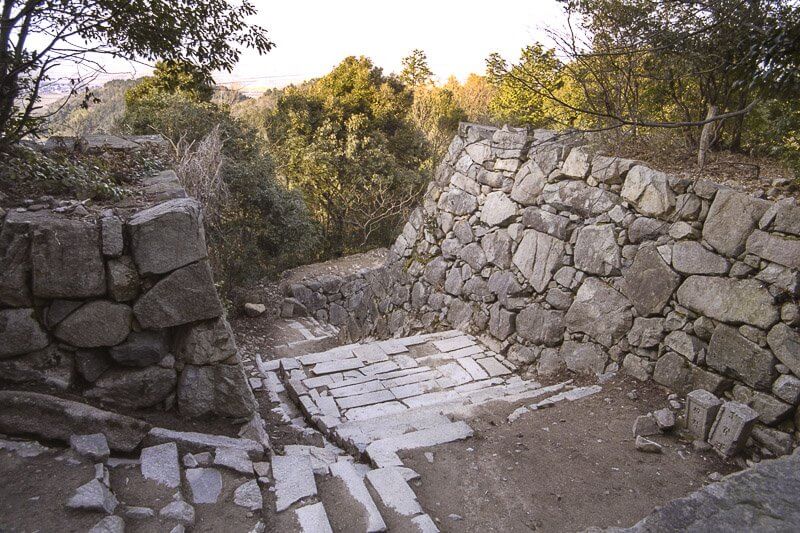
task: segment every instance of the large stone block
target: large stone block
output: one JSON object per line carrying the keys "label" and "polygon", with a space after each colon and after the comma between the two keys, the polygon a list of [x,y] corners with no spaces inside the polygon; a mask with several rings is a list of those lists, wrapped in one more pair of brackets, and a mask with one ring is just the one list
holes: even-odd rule
{"label": "large stone block", "polygon": [[680,282],[680,276],[673,271],[663,259],[654,245],[643,245],[638,249],[631,267],[624,271],[622,287],[623,292],[631,301],[639,314],[645,316],[660,313],[669,301]]}
{"label": "large stone block", "polygon": [[617,244],[613,224],[600,224],[586,226],[579,231],[575,246],[574,255],[575,266],[579,269],[592,274],[607,276],[618,270],[621,265],[620,249]]}
{"label": "large stone block", "polygon": [[129,369],[117,368],[109,370],[94,382],[93,387],[84,392],[85,397],[96,400],[105,405],[117,408],[128,409],[137,409],[155,406],[166,399],[175,389],[177,378],[175,370],[154,366],[150,366],[142,369]]}
{"label": "large stone block", "polygon": [[717,452],[726,457],[730,457],[741,451],[744,447],[757,419],[757,413],[748,406],[735,402],[724,402],[709,433],[709,443]]}
{"label": "large stone block", "polygon": [[560,181],[555,183],[548,184],[543,188],[542,197],[545,203],[561,210],[569,210],[585,217],[597,216],[610,210],[621,202],[618,196],[606,190],[589,186],[584,181]]}
{"label": "large stone block", "polygon": [[69,389],[74,383],[75,374],[74,369],[73,355],[67,352],[58,349],[54,343],[43,349],[23,355],[7,359],[0,359],[0,379],[14,383],[39,383],[48,388],[63,391]]}
{"label": "large stone block", "polygon": [[746,245],[746,249],[747,253],[756,255],[767,260],[796,270],[800,268],[800,239],[792,238],[784,238],[767,233],[756,229],[747,240]]}
{"label": "large stone block", "polygon": [[572,178],[585,179],[589,173],[592,156],[587,147],[576,147],[571,150],[563,163],[561,171],[564,175]]}
{"label": "large stone block", "polygon": [[188,325],[182,328],[175,341],[175,353],[178,359],[188,364],[199,365],[206,365],[224,361],[237,355],[237,349],[232,329],[225,316],[219,318]]}
{"label": "large stone block", "polygon": [[800,332],[783,323],[779,323],[770,330],[767,339],[768,344],[772,351],[781,363],[787,366],[796,376],[800,376]]}
{"label": "large stone block", "polygon": [[652,348],[658,345],[664,337],[664,318],[648,318],[636,317],[633,322],[633,326],[627,334],[627,341],[633,346],[644,348]]}
{"label": "large stone block", "polygon": [[628,171],[621,193],[622,197],[633,204],[639,213],[653,217],[663,217],[672,211],[676,202],[675,193],[670,189],[668,176],[663,173],[638,164]]}
{"label": "large stone block", "polygon": [[717,192],[705,221],[703,232],[703,238],[720,253],[733,257],[737,256],[743,252],[748,238],[770,205],[767,201],[753,198],[746,194],[727,189],[722,189]]}
{"label": "large stone block", "polygon": [[500,191],[490,193],[486,196],[486,200],[481,211],[481,222],[489,226],[498,226],[507,225],[517,215],[517,204],[510,199],[504,192]]}
{"label": "large stone block", "polygon": [[544,211],[535,207],[530,207],[523,210],[522,215],[522,223],[524,226],[552,236],[558,239],[566,241],[569,237],[568,227],[569,219],[565,217]]}
{"label": "large stone block", "polygon": [[510,197],[515,201],[523,205],[534,205],[541,194],[546,183],[546,175],[535,161],[531,160],[520,168],[516,174]]}
{"label": "large stone block", "polygon": [[532,304],[521,311],[516,318],[516,322],[517,334],[524,339],[538,345],[557,346],[563,339],[563,335],[565,328],[565,313],[561,311],[547,310],[537,304]]}
{"label": "large stone block", "polygon": [[502,269],[508,269],[511,265],[511,258],[512,240],[507,230],[499,230],[488,234],[481,239],[481,246],[483,250],[487,261]]}
{"label": "large stone block", "polygon": [[754,409],[758,413],[760,422],[772,427],[788,417],[793,410],[792,406],[779,400],[768,394],[756,391],[743,385],[735,384],[732,393],[735,401],[745,404]]}
{"label": "large stone block", "polygon": [[5,359],[45,348],[49,343],[48,336],[35,317],[33,309],[20,308],[0,310],[0,359]]}
{"label": "large stone block", "polygon": [[737,324],[743,323],[766,329],[777,322],[779,318],[779,311],[770,292],[757,281],[750,279],[742,280],[708,276],[691,276],[682,283],[677,292],[677,297],[680,304],[696,312],[720,321]]}
{"label": "large stone block", "polygon": [[217,415],[237,418],[249,416],[256,409],[256,402],[241,365],[219,365],[203,366],[186,365],[180,375],[177,394],[179,410],[183,416],[196,417],[212,413]]}
{"label": "large stone block", "polygon": [[59,323],[54,333],[56,337],[73,346],[84,348],[91,348],[113,346],[125,340],[131,330],[132,312],[129,306],[104,300],[87,302]]}
{"label": "large stone block", "polygon": [[158,363],[167,355],[169,349],[167,336],[164,330],[159,331],[153,331],[131,332],[124,342],[111,348],[109,352],[111,359],[124,366],[144,367]]}
{"label": "large stone block", "polygon": [[797,236],[800,236],[800,207],[795,204],[793,199],[787,199],[787,200],[775,203],[763,217],[759,224],[762,228],[767,226],[770,222],[769,220],[763,220],[766,218],[771,219],[771,228],[772,230]]}
{"label": "large stone block", "polygon": [[705,248],[699,243],[695,241],[682,241],[674,244],[672,248],[672,265],[680,273],[691,275],[695,275],[726,274],[731,266],[725,258],[710,251]]}
{"label": "large stone block", "polygon": [[192,198],[180,198],[165,202],[135,214],[127,223],[133,257],[141,274],[146,275],[167,273],[207,257],[207,252],[200,204]]}
{"label": "large stone block", "polygon": [[105,266],[101,252],[101,240],[99,228],[92,223],[55,217],[37,219],[31,245],[31,258],[33,274],[33,292],[35,296],[46,298],[90,298],[104,295],[106,291]]}
{"label": "large stone block", "polygon": [[693,388],[692,385],[692,365],[683,357],[673,352],[668,351],[657,360],[653,375],[654,381],[678,393],[684,393]]}
{"label": "large stone block", "polygon": [[762,348],[741,335],[736,328],[722,324],[719,324],[715,330],[710,342],[706,362],[708,366],[728,376],[742,381],[752,387],[764,390],[769,390],[777,373],[775,369],[775,359],[770,351]]}
{"label": "large stone block", "polygon": [[561,266],[566,248],[566,243],[549,235],[533,230],[526,230],[522,240],[513,257],[513,263],[528,280],[536,291],[541,293],[545,291],[557,267]]}
{"label": "large stone block", "polygon": [[107,267],[108,292],[112,299],[119,302],[125,302],[133,300],[138,296],[140,289],[140,280],[136,268],[132,259],[128,256],[122,256],[116,259],[108,259]]}
{"label": "large stone block", "polygon": [[609,347],[621,339],[631,327],[633,320],[628,299],[606,283],[596,278],[588,278],[580,287],[573,303],[566,314],[566,325],[569,332],[579,332],[587,334],[604,346]]}
{"label": "large stone block", "polygon": [[701,389],[690,392],[686,397],[685,417],[687,430],[698,439],[703,440],[707,438],[720,407],[723,402],[712,393]]}
{"label": "large stone block", "polygon": [[512,312],[505,309],[498,303],[491,307],[490,312],[489,327],[489,331],[491,335],[500,340],[504,340],[510,336],[515,330],[515,313]]}
{"label": "large stone block", "polygon": [[592,159],[590,176],[600,183],[613,184],[621,184],[630,169],[639,162],[637,161],[601,155],[597,155]]}
{"label": "large stone block", "polygon": [[222,315],[223,310],[214,286],[210,266],[206,260],[179,269],[158,282],[146,293],[140,297],[134,306],[134,314],[144,329],[159,329],[217,317]]}
{"label": "large stone block", "polygon": [[568,369],[580,373],[586,373],[603,374],[608,359],[608,356],[601,346],[591,343],[582,343],[570,341],[566,341],[561,345],[560,354]]}
{"label": "large stone block", "polygon": [[29,251],[30,247],[30,239],[28,218],[22,217],[20,213],[12,212],[6,215],[5,220],[0,231],[0,305],[15,307],[22,307],[31,306],[33,302],[28,282],[30,275],[31,268]]}
{"label": "large stone block", "polygon": [[469,215],[477,209],[478,205],[477,198],[470,194],[459,189],[455,189],[446,192],[441,195],[438,201],[438,208],[442,210],[457,216]]}

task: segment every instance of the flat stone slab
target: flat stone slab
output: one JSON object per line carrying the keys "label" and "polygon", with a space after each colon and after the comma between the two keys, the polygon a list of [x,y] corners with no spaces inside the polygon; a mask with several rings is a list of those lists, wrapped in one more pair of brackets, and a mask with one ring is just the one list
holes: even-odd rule
{"label": "flat stone slab", "polygon": [[358,473],[352,463],[348,461],[340,461],[330,466],[331,474],[341,479],[351,496],[363,507],[364,519],[366,523],[366,533],[372,533],[386,531],[387,527],[380,513],[367,488],[362,475]]}
{"label": "flat stone slab", "polygon": [[317,503],[297,509],[295,513],[301,529],[301,533],[333,533],[323,503]]}
{"label": "flat stone slab", "polygon": [[431,517],[427,514],[423,514],[412,519],[411,521],[416,527],[420,533],[437,533],[440,531]]}
{"label": "flat stone slab", "polygon": [[264,449],[262,445],[250,439],[235,438],[219,435],[215,435],[191,432],[181,432],[160,428],[153,428],[148,433],[145,440],[146,444],[150,445],[171,442],[175,442],[183,453],[193,453],[211,452],[218,448],[239,448],[246,451],[252,460],[261,460],[264,456]]}
{"label": "flat stone slab", "polygon": [[366,476],[370,484],[377,493],[384,505],[399,514],[405,516],[414,516],[422,513],[422,509],[417,500],[416,496],[403,477],[397,470],[389,468],[379,468],[379,469],[369,471]]}
{"label": "flat stone slab", "polygon": [[71,498],[67,501],[67,507],[71,509],[76,509],[94,511],[100,511],[109,514],[113,513],[119,503],[116,498],[106,486],[97,479],[94,479],[89,482],[79,487]]}
{"label": "flat stone slab", "polygon": [[305,455],[277,456],[272,457],[272,470],[275,481],[276,511],[280,512],[286,510],[293,504],[304,498],[316,496],[317,488],[309,456]]}
{"label": "flat stone slab", "polygon": [[254,511],[262,509],[263,505],[263,497],[257,480],[251,480],[239,486],[234,492],[234,503],[249,510]]}
{"label": "flat stone slab", "polygon": [[474,340],[466,336],[460,336],[433,342],[433,345],[441,352],[450,352],[475,345],[476,344]]}
{"label": "flat stone slab", "polygon": [[335,388],[330,390],[331,395],[335,398],[342,398],[350,396],[360,395],[381,390],[385,388],[384,387],[380,380],[372,379],[372,381],[368,381],[361,383]]}
{"label": "flat stone slab", "polygon": [[174,443],[167,443],[142,449],[140,458],[141,462],[141,471],[144,478],[151,480],[171,488],[176,488],[180,486],[181,479],[177,445]]}
{"label": "flat stone slab", "polygon": [[246,451],[240,448],[232,448],[225,447],[215,449],[214,464],[218,466],[222,466],[246,475],[253,475],[253,465]]}
{"label": "flat stone slab", "polygon": [[479,365],[483,367],[490,377],[494,377],[509,374],[511,373],[511,370],[506,367],[496,359],[492,357],[488,357],[486,358],[478,359],[477,362]]}
{"label": "flat stone slab", "polygon": [[337,361],[324,362],[316,364],[312,369],[312,373],[316,375],[330,374],[350,370],[358,369],[364,366],[364,364],[360,359],[353,357],[353,358],[337,360]]}
{"label": "flat stone slab", "polygon": [[394,400],[395,396],[388,390],[381,390],[372,392],[355,396],[350,396],[337,399],[337,403],[341,409],[346,409],[381,403]]}
{"label": "flat stone slab", "polygon": [[217,503],[222,490],[223,484],[221,473],[217,470],[212,468],[192,468],[186,470],[185,474],[189,486],[192,503],[197,504],[212,504]]}
{"label": "flat stone slab", "polygon": [[397,401],[388,402],[362,407],[350,409],[345,413],[345,418],[354,421],[372,419],[372,418],[381,417],[405,411],[408,407]]}
{"label": "flat stone slab", "polygon": [[107,440],[104,434],[99,433],[88,435],[72,435],[70,438],[70,445],[73,450],[80,455],[94,461],[104,461],[110,456],[110,451]]}
{"label": "flat stone slab", "polygon": [[399,466],[394,459],[395,452],[433,446],[468,438],[473,435],[473,430],[466,422],[459,421],[411,432],[399,436],[376,440],[367,446],[366,452],[375,465],[382,466]]}

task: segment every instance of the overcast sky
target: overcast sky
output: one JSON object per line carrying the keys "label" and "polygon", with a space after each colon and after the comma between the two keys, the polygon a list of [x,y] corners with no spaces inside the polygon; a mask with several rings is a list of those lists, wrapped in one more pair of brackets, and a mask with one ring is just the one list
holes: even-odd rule
{"label": "overcast sky", "polygon": [[[389,2],[374,0],[305,1],[301,0],[253,0],[260,13],[253,21],[265,27],[277,46],[263,57],[247,52],[232,74],[222,73],[215,76],[218,83],[240,82],[244,89],[282,86],[323,75],[348,55],[366,55],[387,72],[399,72],[402,58],[416,47],[425,51],[432,69],[440,82],[444,82],[452,73],[462,80],[471,72],[484,74],[486,57],[492,52],[499,52],[508,59],[516,59],[522,47],[545,38],[542,27],[561,21],[561,9],[555,0],[404,0]],[[108,65],[114,77],[128,77],[147,74],[147,69],[126,64]]]}

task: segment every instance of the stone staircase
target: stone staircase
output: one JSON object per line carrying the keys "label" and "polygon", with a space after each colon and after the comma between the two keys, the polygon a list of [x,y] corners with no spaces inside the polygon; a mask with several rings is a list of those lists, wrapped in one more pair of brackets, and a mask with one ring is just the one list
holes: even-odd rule
{"label": "stone staircase", "polygon": [[336,347],[322,351],[303,353],[309,346],[317,346],[331,330],[306,319],[285,327],[301,331],[302,340],[288,342],[281,349],[294,354],[266,361],[256,356],[251,383],[257,389],[264,386],[283,419],[308,435],[319,435],[321,446],[284,446],[284,455],[274,455],[271,464],[279,523],[288,531],[298,530],[307,533],[334,531],[387,531],[430,532],[440,530],[418,501],[410,482],[419,478],[418,474],[403,464],[400,454],[406,450],[426,448],[472,437],[474,432],[467,422],[477,408],[489,402],[529,403],[512,412],[512,418],[561,400],[575,400],[599,391],[600,386],[576,388],[566,382],[546,387],[515,375],[515,365],[478,342],[475,338],[456,330]]}

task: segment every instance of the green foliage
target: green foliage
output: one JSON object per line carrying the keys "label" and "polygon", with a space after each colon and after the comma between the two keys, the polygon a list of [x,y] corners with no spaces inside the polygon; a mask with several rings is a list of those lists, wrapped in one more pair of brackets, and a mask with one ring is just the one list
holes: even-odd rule
{"label": "green foliage", "polygon": [[288,187],[301,191],[311,211],[323,227],[327,254],[335,255],[377,244],[385,244],[392,238],[411,205],[418,197],[427,180],[421,170],[428,155],[425,139],[408,118],[413,96],[398,79],[385,75],[366,58],[348,57],[324,77],[299,87],[290,87],[278,98],[275,108],[268,111],[265,118],[266,134],[277,163],[278,173]]}
{"label": "green foliage", "polygon": [[142,101],[148,101],[160,95],[178,95],[189,101],[200,102],[209,102],[214,94],[213,79],[206,71],[190,63],[183,61],[158,61],[155,66],[152,76],[146,78],[126,92],[125,101],[128,108],[133,108]]}
{"label": "green foliage", "polygon": [[486,77],[471,73],[462,85],[455,77],[450,77],[444,87],[452,93],[457,106],[465,112],[467,121],[483,124],[497,125],[498,121],[489,108],[497,89],[487,81]]}
{"label": "green foliage", "polygon": [[459,122],[468,119],[464,110],[460,108],[452,91],[448,89],[431,86],[419,86],[414,91],[414,97],[411,112],[411,117],[415,125],[425,136],[428,142],[431,155],[426,162],[426,169],[431,173],[445,153],[447,148],[453,137],[457,132]]}
{"label": "green foliage", "polygon": [[403,67],[400,76],[400,80],[409,87],[415,87],[430,84],[433,78],[433,73],[429,67],[427,57],[424,51],[415,48],[408,57],[402,58],[401,63]]}
{"label": "green foliage", "polygon": [[92,102],[84,102],[74,98],[54,104],[52,114],[48,121],[49,134],[78,136],[96,133],[115,133],[117,129],[117,124],[125,113],[125,92],[134,86],[140,81],[119,79],[109,81],[101,87],[92,91]]}

